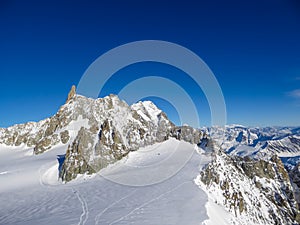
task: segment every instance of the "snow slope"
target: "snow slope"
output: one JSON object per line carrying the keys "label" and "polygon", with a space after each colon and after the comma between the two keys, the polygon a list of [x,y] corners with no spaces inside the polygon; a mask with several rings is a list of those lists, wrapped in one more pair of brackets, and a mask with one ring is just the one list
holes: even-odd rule
{"label": "snow slope", "polygon": [[[57,146],[51,150],[39,155],[28,154],[33,150],[22,147],[16,148],[0,146],[0,224],[31,224],[102,224],[152,224],[202,224],[205,220],[207,225],[213,224],[208,219],[206,204],[209,200],[205,192],[195,185],[194,180],[199,173],[199,169],[206,163],[207,158],[197,153],[194,146],[185,142],[181,142],[171,139],[162,143],[147,147],[131,153],[120,161],[105,170],[106,172],[125,173],[129,178],[135,175],[135,171],[139,168],[144,168],[139,175],[147,174],[147,168],[151,165],[165,163],[167,167],[172,161],[166,160],[174,151],[173,146],[179,145],[178,157],[183,157],[187,148],[193,154],[183,168],[170,178],[159,183],[145,186],[128,186],[115,183],[99,175],[91,177],[83,175],[64,185],[58,181],[58,169],[57,156],[65,153],[65,147]],[[212,217],[215,211],[210,207],[209,214]]]}

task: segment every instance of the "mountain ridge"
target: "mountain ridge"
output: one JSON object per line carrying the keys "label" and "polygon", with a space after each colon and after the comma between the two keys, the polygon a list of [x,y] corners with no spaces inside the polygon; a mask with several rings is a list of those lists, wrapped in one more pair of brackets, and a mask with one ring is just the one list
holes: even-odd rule
{"label": "mountain ridge", "polygon": [[168,119],[167,115],[150,101],[139,102],[130,106],[126,102],[119,99],[118,96],[112,94],[103,98],[94,99],[76,94],[76,87],[72,86],[65,104],[61,106],[56,114],[49,118],[35,123],[27,123],[13,126],[6,129],[0,130],[0,143],[12,146],[19,146],[23,144],[30,148],[33,148],[33,153],[37,155],[49,150],[54,147],[60,145],[64,145],[66,149],[66,155],[65,160],[61,166],[60,178],[65,181],[69,181],[76,178],[77,174],[89,173],[93,173],[120,159],[132,151],[136,150],[141,147],[164,141],[171,137],[189,142],[195,144],[199,144],[204,135],[201,130],[186,126],[177,127]]}
{"label": "mountain ridge", "polygon": [[168,119],[167,115],[150,101],[139,102],[130,106],[115,95],[110,95],[103,98],[94,99],[76,94],[76,88],[72,85],[65,104],[61,106],[56,114],[38,122],[31,122],[0,129],[0,144],[28,149],[32,150],[33,156],[37,157],[58,148],[64,149],[65,155],[59,155],[59,167],[55,172],[60,180],[66,183],[76,179],[81,175],[94,174],[134,152],[141,148],[164,142],[172,138],[181,141],[191,143],[198,149],[197,153],[202,157],[213,157],[199,172],[199,175],[194,182],[232,216],[232,224],[242,224],[246,221],[252,224],[299,224],[300,184],[299,180],[300,174],[300,128],[282,127],[249,128],[239,125],[229,125],[224,127],[194,128],[187,126],[176,126]]}

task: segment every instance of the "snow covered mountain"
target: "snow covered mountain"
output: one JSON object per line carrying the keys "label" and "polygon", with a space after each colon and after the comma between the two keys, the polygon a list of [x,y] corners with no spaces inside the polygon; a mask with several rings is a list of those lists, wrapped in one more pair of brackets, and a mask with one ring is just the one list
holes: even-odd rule
{"label": "snow covered mountain", "polygon": [[77,177],[77,174],[94,173],[127,155],[130,151],[134,151],[141,147],[164,141],[171,137],[186,141],[195,144],[200,143],[203,136],[203,132],[188,126],[177,127],[167,118],[166,114],[159,109],[151,101],[139,102],[129,107],[126,102],[122,101],[115,95],[111,95],[104,98],[94,99],[84,97],[76,94],[74,85],[70,91],[66,102],[53,117],[34,123],[34,122],[18,125],[0,130],[0,143],[10,146],[19,146],[23,145],[34,148],[34,154],[40,154],[57,146],[65,145],[66,151],[66,155],[62,159],[60,167],[60,177],[65,181],[69,181]]}
{"label": "snow covered mountain", "polygon": [[279,156],[284,162],[286,166],[290,169],[294,166],[299,162],[300,150],[300,128],[294,127],[278,127],[250,128],[239,125],[230,125],[232,126],[220,127],[214,127],[203,129],[208,133],[212,134],[215,140],[218,144],[226,153],[231,155],[246,156],[259,159],[263,158],[268,159],[275,154]]}
{"label": "snow covered mountain", "polygon": [[[31,122],[0,129],[0,200],[7,203],[0,207],[0,224],[167,224],[200,224],[205,225],[236,224],[299,224],[300,182],[300,165],[298,161],[300,157],[300,128],[289,127],[249,128],[238,125],[197,129],[187,126],[176,127],[168,118],[166,114],[149,101],[139,102],[131,106],[114,95],[96,99],[87,98],[77,94],[73,86],[66,102],[55,115],[39,122]],[[184,166],[166,180],[157,184],[135,187],[118,184],[96,175],[102,171],[140,180],[147,179],[154,175],[167,173],[169,168],[174,168],[174,163],[186,157],[192,152]]]}

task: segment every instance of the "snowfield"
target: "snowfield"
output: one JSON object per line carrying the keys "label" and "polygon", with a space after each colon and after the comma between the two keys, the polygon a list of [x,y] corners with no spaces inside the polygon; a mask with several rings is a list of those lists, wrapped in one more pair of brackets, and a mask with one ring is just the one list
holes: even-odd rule
{"label": "snowfield", "polygon": [[[97,174],[92,176],[83,175],[71,182],[64,184],[58,181],[58,166],[57,155],[65,154],[66,146],[59,146],[39,155],[31,154],[32,150],[21,147],[15,148],[0,145],[0,224],[29,224],[94,224],[109,225],[116,224],[159,225],[178,224],[182,225],[219,224],[222,217],[222,224],[230,224],[229,214],[208,199],[207,194],[193,182],[198,175],[200,169],[209,159],[200,150],[196,151],[193,145],[173,139],[169,139],[165,142],[146,147],[131,153],[120,161],[105,169],[102,175]],[[152,173],[154,178],[159,173],[163,174],[167,172],[161,168],[171,168],[179,157],[186,157],[187,153],[191,153],[185,165],[171,177],[154,184],[131,186],[115,183],[106,175],[116,174],[124,180],[134,179],[134,181],[149,182]],[[174,155],[174,146],[178,146],[177,150]]]}

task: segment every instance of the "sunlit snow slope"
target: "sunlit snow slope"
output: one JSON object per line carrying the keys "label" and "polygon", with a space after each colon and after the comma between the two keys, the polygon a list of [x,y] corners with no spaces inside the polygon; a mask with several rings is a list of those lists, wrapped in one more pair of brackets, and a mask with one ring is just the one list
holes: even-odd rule
{"label": "sunlit snow slope", "polygon": [[[190,159],[180,171],[170,178],[160,183],[145,186],[135,187],[118,184],[108,180],[99,175],[93,175],[93,177],[82,176],[75,180],[66,184],[58,183],[58,164],[56,159],[57,155],[64,154],[65,148],[58,147],[39,155],[30,155],[31,149],[5,147],[0,145],[0,224],[56,224],[139,224],[165,224],[201,224],[208,219],[207,212],[205,205],[208,201],[207,195],[194,182],[195,177],[199,174],[199,169],[205,162],[205,157],[200,155],[199,151],[195,151]],[[135,175],[135,171],[144,166],[163,163],[172,163],[172,160],[166,160],[168,155],[174,153],[174,146],[178,145],[177,157],[183,157],[187,150],[194,150],[196,146],[175,139],[171,139],[162,143],[146,147],[131,153],[120,161],[110,167],[106,168],[105,171],[123,172],[129,177]]]}

